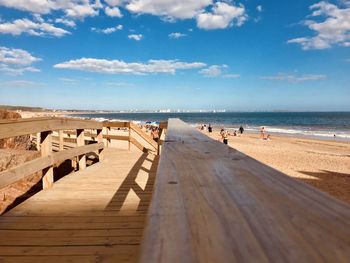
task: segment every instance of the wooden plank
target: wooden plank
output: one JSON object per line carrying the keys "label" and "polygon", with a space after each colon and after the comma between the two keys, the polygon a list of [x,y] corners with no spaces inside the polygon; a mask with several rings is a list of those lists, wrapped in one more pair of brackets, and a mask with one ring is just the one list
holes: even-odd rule
{"label": "wooden plank", "polygon": [[59,137],[58,135],[59,139],[59,149],[61,152],[64,148],[64,135],[63,130],[60,130],[59,133]]}
{"label": "wooden plank", "polygon": [[[77,143],[77,147],[81,147],[85,145],[85,139],[84,130],[82,129],[78,129],[77,132],[77,140],[76,138]],[[86,168],[86,157],[85,153],[78,156],[78,162],[79,170],[82,170]]]}
{"label": "wooden plank", "polygon": [[117,122],[119,121],[110,122],[106,121],[108,122],[103,122],[103,127],[118,128],[128,128],[129,126],[129,122]]}
{"label": "wooden plank", "polygon": [[104,153],[103,148],[104,150],[103,135],[103,129],[97,129],[96,132],[97,137],[96,138],[98,143],[103,146],[103,147],[99,149],[96,151],[98,155],[99,159],[99,161],[102,161],[104,157]]}
{"label": "wooden plank", "polygon": [[143,152],[146,152],[144,153],[148,152],[148,149],[146,148],[134,138],[132,137],[130,137],[130,142]]}
{"label": "wooden plank", "polygon": [[156,151],[158,146],[157,144],[151,137],[140,129],[139,126],[131,122],[130,123],[130,129],[131,129],[135,132],[149,144],[150,144]]}
{"label": "wooden plank", "polygon": [[103,149],[104,148],[104,144],[102,143],[92,143],[94,144],[86,145],[82,146],[66,150],[59,152],[53,153],[52,156],[53,163],[57,164],[77,156],[81,156],[86,154],[90,152],[92,152]]}
{"label": "wooden plank", "polygon": [[[128,138],[130,137],[123,135],[116,135],[104,134],[103,137],[104,139],[113,140],[119,140],[128,141]],[[87,137],[96,138],[97,136],[97,134],[89,132],[85,132],[85,136]],[[70,131],[66,131],[65,134],[76,135],[76,132]],[[74,140],[73,138],[66,138],[64,139],[69,139]]]}
{"label": "wooden plank", "polygon": [[[105,161],[64,177],[55,183],[50,190],[41,191],[4,215],[0,217],[0,262],[39,262],[49,260],[55,262],[106,262],[136,262],[146,218],[148,205],[150,201],[158,159],[157,157],[135,151],[118,150],[110,148],[105,151]],[[103,142],[84,146],[84,148],[99,145],[103,147]],[[53,153],[52,158],[62,155],[65,151]]]}
{"label": "wooden plank", "polygon": [[159,127],[161,129],[167,129],[168,125],[168,122],[160,122]]}
{"label": "wooden plank", "polygon": [[35,173],[44,169],[48,167],[53,164],[52,163],[51,158],[48,156],[40,158],[39,158],[26,162],[22,165],[8,170],[0,173],[0,188],[6,187],[7,186],[15,182]]}
{"label": "wooden plank", "polygon": [[92,121],[88,120],[75,119],[63,118],[52,118],[48,119],[44,118],[34,118],[30,119],[20,119],[13,121],[0,122],[0,139],[9,138],[13,137],[41,132],[57,130],[87,129],[101,129],[103,125],[101,122]]}
{"label": "wooden plank", "polygon": [[[40,139],[41,143],[40,144],[41,155],[42,157],[46,157],[52,154],[52,134],[51,130],[46,132],[41,132]],[[43,171],[42,184],[44,189],[52,187],[53,182],[54,182],[53,168],[51,165],[48,167],[43,169]]]}
{"label": "wooden plank", "polygon": [[183,262],[349,262],[350,254],[350,206],[314,188],[287,176],[199,132],[177,119],[170,119],[159,166],[146,229],[142,245],[140,262]]}
{"label": "wooden plank", "polygon": [[100,150],[104,148],[104,143],[96,143],[66,150],[60,152],[52,153],[49,155],[45,155],[44,157],[35,159],[27,162],[21,165],[0,173],[0,188],[7,186],[17,181],[35,173],[43,170],[55,164],[59,164],[66,160],[71,159],[74,157],[88,153]]}

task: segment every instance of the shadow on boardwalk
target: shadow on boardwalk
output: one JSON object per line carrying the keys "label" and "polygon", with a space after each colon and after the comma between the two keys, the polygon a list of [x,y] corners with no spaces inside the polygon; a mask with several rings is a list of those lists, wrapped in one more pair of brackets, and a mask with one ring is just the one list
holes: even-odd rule
{"label": "shadow on boardwalk", "polygon": [[[115,211],[119,211],[123,209],[125,202],[130,194],[136,196],[140,199],[136,208],[135,206],[135,211],[143,211],[148,208],[153,190],[156,173],[159,161],[159,156],[144,153],[141,156],[132,168],[116,192],[107,206],[107,210],[112,209]],[[137,180],[139,175],[149,177],[141,182]]]}
{"label": "shadow on boardwalk", "polygon": [[41,191],[5,214],[0,217],[0,262],[35,262],[39,261],[60,262],[133,262],[137,260],[148,208],[152,194],[159,157],[149,154],[111,149],[107,149],[105,160],[82,171],[65,176],[56,182],[53,188]]}

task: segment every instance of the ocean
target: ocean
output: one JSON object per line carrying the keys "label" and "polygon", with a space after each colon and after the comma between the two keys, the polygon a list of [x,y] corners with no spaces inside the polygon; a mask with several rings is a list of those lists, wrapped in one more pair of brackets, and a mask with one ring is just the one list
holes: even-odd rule
{"label": "ocean", "polygon": [[169,118],[179,118],[193,126],[198,126],[204,124],[210,124],[215,127],[221,128],[225,128],[229,130],[237,130],[241,124],[246,131],[255,132],[259,132],[261,126],[264,126],[267,132],[273,134],[282,134],[294,136],[319,137],[325,139],[332,139],[350,141],[350,112],[226,112],[224,113],[102,113],[71,115],[73,116],[101,120],[123,120],[128,121],[130,120],[142,123],[148,121],[165,121]]}

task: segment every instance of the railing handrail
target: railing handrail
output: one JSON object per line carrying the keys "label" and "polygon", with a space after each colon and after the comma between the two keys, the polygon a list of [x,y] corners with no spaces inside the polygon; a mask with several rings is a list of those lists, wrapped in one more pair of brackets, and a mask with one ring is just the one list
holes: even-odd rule
{"label": "railing handrail", "polygon": [[55,118],[35,118],[25,119],[27,118],[19,119],[13,119],[0,122],[0,139],[4,139],[13,137],[20,136],[42,132],[59,130],[92,129],[102,129],[104,125],[100,122],[91,120],[87,120],[66,118]]}
{"label": "railing handrail", "polygon": [[52,152],[50,155],[34,159],[23,164],[2,172],[0,172],[0,188],[5,187],[13,183],[26,177],[49,167],[54,166],[64,161],[75,157],[81,155],[88,154],[86,153],[97,151],[104,148],[104,142],[99,142],[101,143],[96,143],[82,146],[62,151],[58,152]]}

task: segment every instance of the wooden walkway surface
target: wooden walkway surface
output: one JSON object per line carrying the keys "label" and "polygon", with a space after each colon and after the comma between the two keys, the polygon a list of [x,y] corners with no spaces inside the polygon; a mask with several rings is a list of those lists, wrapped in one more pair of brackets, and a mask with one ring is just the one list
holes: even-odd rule
{"label": "wooden walkway surface", "polygon": [[86,169],[69,175],[56,182],[52,188],[44,190],[29,199],[4,215],[0,217],[0,262],[132,262],[136,260],[152,191],[158,160],[157,156],[108,148],[105,152],[105,160]]}
{"label": "wooden walkway surface", "polygon": [[350,206],[314,188],[287,176],[201,133],[178,119],[169,119],[168,128],[160,159],[153,195],[142,245],[141,262],[146,263],[164,262],[168,263],[219,262],[260,262],[333,262],[350,263]]}

